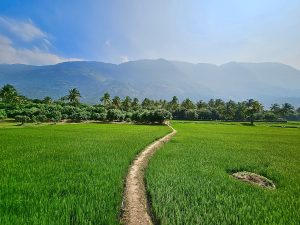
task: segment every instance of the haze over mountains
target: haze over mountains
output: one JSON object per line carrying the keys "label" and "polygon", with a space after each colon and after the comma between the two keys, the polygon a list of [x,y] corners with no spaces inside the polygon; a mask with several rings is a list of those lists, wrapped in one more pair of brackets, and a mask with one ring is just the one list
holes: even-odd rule
{"label": "haze over mountains", "polygon": [[174,95],[178,96],[181,100],[188,97],[194,100],[207,100],[211,98],[221,98],[225,100],[231,99],[236,100],[245,100],[250,98],[254,98],[259,100],[266,105],[277,102],[278,103],[288,102],[300,107],[300,71],[294,68],[283,64],[275,63],[237,63],[233,62],[217,66],[218,65],[200,63],[198,64],[157,59],[158,60],[142,60],[126,62],[118,65],[107,63],[89,61],[67,62],[54,65],[38,66],[15,64],[10,65],[6,64],[0,64],[0,87],[7,83],[14,85],[22,94],[31,98],[42,98],[46,96],[50,96],[57,99],[67,94],[68,89],[76,87],[81,91],[83,102],[92,103],[98,102],[101,95],[107,90],[112,96],[117,95],[123,97],[127,95],[141,99],[146,97],[151,98],[158,99],[162,98],[169,99]]}

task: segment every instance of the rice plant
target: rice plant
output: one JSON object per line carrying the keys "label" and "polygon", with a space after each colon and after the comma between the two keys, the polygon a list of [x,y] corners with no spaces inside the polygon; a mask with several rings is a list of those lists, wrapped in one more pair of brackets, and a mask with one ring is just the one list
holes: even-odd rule
{"label": "rice plant", "polygon": [[0,128],[0,224],[82,224],[119,224],[119,215],[122,198],[123,184],[129,165],[138,153],[148,144],[169,132],[169,128],[161,126],[98,124],[78,124],[74,125],[50,125],[38,127],[8,128]]}
{"label": "rice plant", "polygon": [[[146,174],[147,187],[151,201],[153,214],[159,224],[167,225],[184,224],[203,224],[207,225],[230,224],[283,224],[299,224],[300,218],[299,210],[300,204],[300,130],[296,128],[272,127],[262,125],[253,127],[236,124],[209,124],[177,123],[173,126],[178,130],[177,135],[159,151],[152,158]],[[262,175],[272,180],[276,186],[276,190],[270,190],[235,179],[230,175],[237,171],[248,171]]]}

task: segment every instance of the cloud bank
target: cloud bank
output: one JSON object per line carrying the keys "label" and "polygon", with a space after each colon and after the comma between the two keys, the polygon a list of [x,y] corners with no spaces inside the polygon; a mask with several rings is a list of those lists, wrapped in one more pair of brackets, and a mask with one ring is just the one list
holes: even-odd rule
{"label": "cloud bank", "polygon": [[61,62],[70,61],[78,61],[81,59],[73,58],[68,58],[60,56],[50,52],[49,49],[53,47],[48,35],[36,26],[31,20],[25,21],[21,21],[9,18],[4,17],[0,17],[0,63],[14,64],[15,63],[26,64],[39,65],[56,64]]}

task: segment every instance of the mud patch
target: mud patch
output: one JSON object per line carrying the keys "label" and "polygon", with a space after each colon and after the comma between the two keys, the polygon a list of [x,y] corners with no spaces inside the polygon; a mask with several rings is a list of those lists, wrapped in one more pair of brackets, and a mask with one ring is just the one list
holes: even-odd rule
{"label": "mud patch", "polygon": [[242,181],[246,182],[260,186],[264,188],[270,189],[274,189],[276,188],[274,183],[272,181],[265,177],[257,174],[245,171],[241,171],[243,172],[237,172],[232,174],[233,177]]}

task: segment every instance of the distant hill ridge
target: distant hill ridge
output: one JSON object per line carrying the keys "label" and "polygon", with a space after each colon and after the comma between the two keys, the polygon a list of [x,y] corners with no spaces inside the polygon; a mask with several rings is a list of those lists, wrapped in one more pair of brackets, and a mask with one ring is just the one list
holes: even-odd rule
{"label": "distant hill ridge", "polygon": [[175,95],[181,99],[189,97],[194,100],[217,98],[239,100],[245,100],[251,98],[257,99],[268,105],[275,102],[281,103],[285,102],[289,102],[297,106],[300,106],[300,71],[290,66],[278,63],[240,63],[232,62],[218,66],[217,65],[202,63],[196,64],[184,62],[172,61],[161,59],[155,60],[145,60],[131,61],[117,65],[117,64],[89,61],[67,62],[54,65],[37,66],[18,64],[0,64],[0,86],[9,83],[15,86],[22,94],[31,98],[42,98],[46,96],[50,96],[56,99],[66,94],[68,89],[75,87],[79,89],[83,96],[82,101],[89,103],[95,103],[99,101],[99,97],[106,91],[110,92],[112,96],[117,95],[123,97],[127,95],[141,99],[147,97],[157,99],[163,98],[168,99]]}

